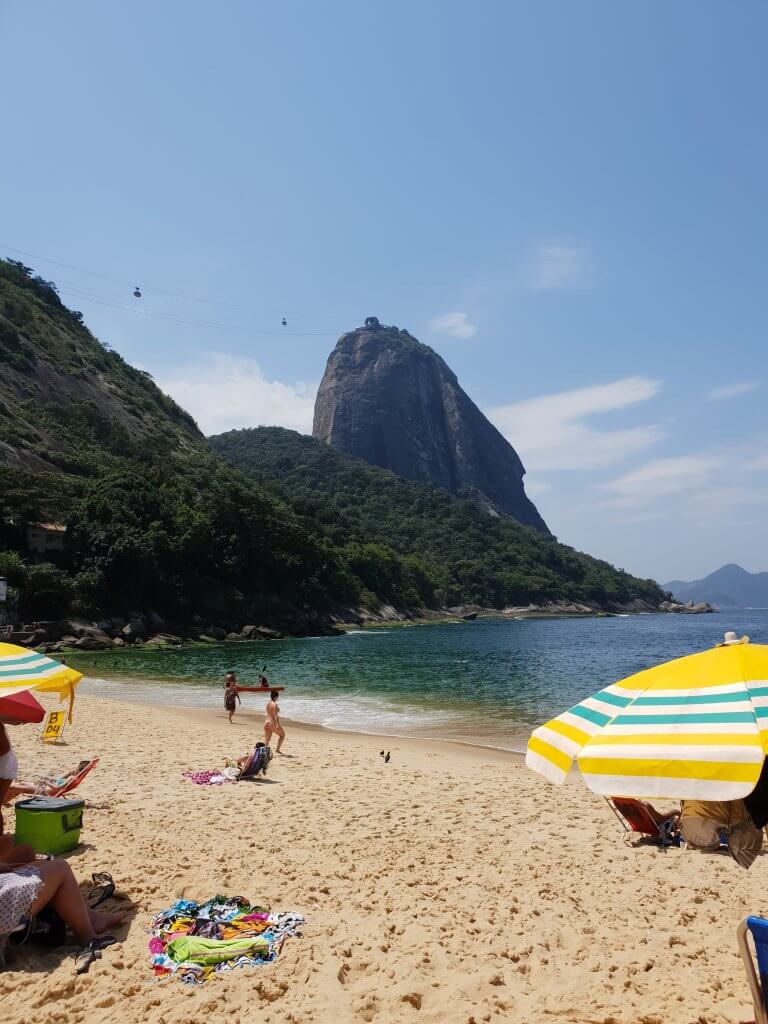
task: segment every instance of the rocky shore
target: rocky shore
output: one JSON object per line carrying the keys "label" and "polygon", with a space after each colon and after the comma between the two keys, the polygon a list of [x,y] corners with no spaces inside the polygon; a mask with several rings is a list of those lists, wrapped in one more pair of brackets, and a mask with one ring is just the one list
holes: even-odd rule
{"label": "rocky shore", "polygon": [[603,617],[616,615],[649,613],[704,614],[717,611],[711,604],[702,603],[666,601],[657,606],[640,601],[606,606],[574,602],[554,602],[494,609],[476,605],[464,605],[438,609],[400,609],[384,604],[374,611],[363,608],[339,607],[324,616],[314,613],[294,613],[260,623],[205,622],[197,616],[189,623],[168,622],[155,612],[137,612],[124,616],[111,616],[95,622],[73,619],[15,625],[11,641],[50,653],[71,649],[92,651],[145,646],[165,647],[193,643],[208,644],[275,640],[287,637],[342,635],[348,628],[380,624],[401,625],[456,620],[472,621],[478,618]]}
{"label": "rocky shore", "polygon": [[166,647],[192,643],[207,644],[276,640],[288,637],[343,635],[347,628],[379,623],[401,623],[421,621],[434,621],[448,617],[446,610],[400,609],[385,604],[374,612],[361,608],[337,608],[324,616],[314,613],[293,613],[261,623],[207,622],[197,617],[190,623],[169,622],[154,612],[135,612],[125,616],[111,616],[94,622],[76,619],[18,624],[13,627],[12,642],[51,653],[72,649],[94,651],[143,646]]}

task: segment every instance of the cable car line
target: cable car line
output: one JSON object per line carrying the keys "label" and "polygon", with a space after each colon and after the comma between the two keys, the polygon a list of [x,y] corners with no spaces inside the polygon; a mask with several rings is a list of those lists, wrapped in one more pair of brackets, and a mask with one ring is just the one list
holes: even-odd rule
{"label": "cable car line", "polygon": [[171,321],[186,325],[203,327],[208,329],[255,335],[273,336],[278,333],[285,337],[330,337],[342,332],[287,332],[276,329],[268,330],[226,325],[180,318],[172,314],[149,310],[137,305],[131,306],[113,302],[103,298],[66,288],[60,290],[60,294],[69,296],[107,306],[147,316]]}
{"label": "cable car line", "polygon": [[[255,311],[240,305],[192,296],[170,290],[148,286],[141,288],[132,281],[109,276],[102,273],[48,257],[46,257],[0,243],[0,248],[31,259],[38,260],[104,280],[109,283],[128,288],[137,299],[142,297],[142,292],[147,291],[158,294],[207,305],[240,310],[247,313],[251,313]],[[313,318],[291,313],[287,311],[280,316],[281,325],[286,326],[283,322],[288,315],[295,321],[311,321],[315,323],[319,320],[329,323],[324,317]]]}

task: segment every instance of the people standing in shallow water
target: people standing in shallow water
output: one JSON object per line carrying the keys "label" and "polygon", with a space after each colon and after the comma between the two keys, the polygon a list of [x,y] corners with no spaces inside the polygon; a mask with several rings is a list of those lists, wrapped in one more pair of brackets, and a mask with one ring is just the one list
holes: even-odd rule
{"label": "people standing in shallow water", "polygon": [[236,674],[232,671],[226,672],[224,687],[224,699],[225,709],[228,714],[230,723],[232,723],[237,703],[241,703],[241,699],[237,690]]}
{"label": "people standing in shallow water", "polygon": [[269,746],[272,735],[278,735],[278,740],[275,752],[280,753],[285,736],[285,732],[279,720],[279,707],[277,703],[277,699],[279,695],[279,691],[273,689],[270,694],[270,699],[266,707],[265,736],[265,743]]}

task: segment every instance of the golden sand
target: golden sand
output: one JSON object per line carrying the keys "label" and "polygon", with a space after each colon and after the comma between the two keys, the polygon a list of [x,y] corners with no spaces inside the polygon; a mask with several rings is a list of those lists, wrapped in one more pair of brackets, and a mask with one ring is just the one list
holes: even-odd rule
{"label": "golden sand", "polygon": [[[767,909],[765,855],[746,873],[728,858],[624,845],[610,809],[575,780],[558,790],[531,773],[512,754],[431,741],[383,739],[289,726],[285,757],[274,758],[267,781],[201,788],[181,779],[182,768],[216,768],[226,756],[245,754],[260,731],[260,717],[240,713],[231,727],[221,711],[184,711],[129,705],[88,697],[85,685],[64,746],[42,748],[33,725],[11,730],[23,773],[70,767],[86,756],[100,754],[101,762],[79,791],[87,800],[82,845],[68,860],[83,883],[97,870],[110,870],[133,907],[120,939],[86,975],[76,979],[70,956],[31,948],[16,952],[0,983],[0,1020],[5,1024],[202,1024],[379,1022],[383,1024],[570,1021],[621,1024],[711,1024],[752,1019],[752,1010],[733,934],[740,918]],[[303,937],[289,940],[273,965],[234,970],[195,988],[151,976],[146,932],[151,916],[181,896],[204,899],[219,892],[249,896],[256,902],[307,916]],[[393,753],[388,766],[378,754],[383,745]]]}

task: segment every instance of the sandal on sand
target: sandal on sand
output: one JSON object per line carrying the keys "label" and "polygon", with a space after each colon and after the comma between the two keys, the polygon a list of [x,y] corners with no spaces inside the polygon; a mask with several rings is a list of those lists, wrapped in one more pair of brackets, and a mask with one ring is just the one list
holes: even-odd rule
{"label": "sandal on sand", "polygon": [[89,902],[90,909],[95,909],[114,894],[115,890],[115,884],[111,875],[106,872],[97,872],[92,874],[92,879],[94,883],[94,887],[88,893],[88,900],[94,902]]}
{"label": "sandal on sand", "polygon": [[76,950],[74,956],[76,967],[76,975],[87,973],[92,963],[101,958],[103,949],[117,942],[117,939],[112,935],[105,935],[91,941],[87,946],[81,947]]}

